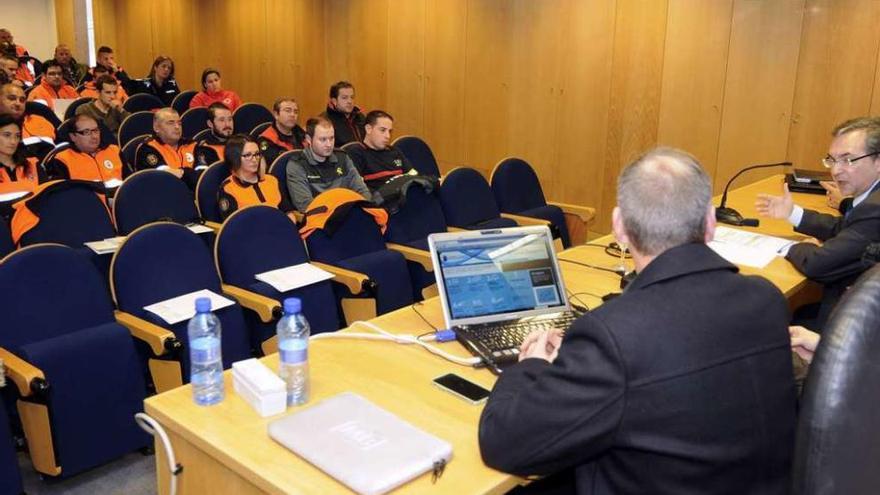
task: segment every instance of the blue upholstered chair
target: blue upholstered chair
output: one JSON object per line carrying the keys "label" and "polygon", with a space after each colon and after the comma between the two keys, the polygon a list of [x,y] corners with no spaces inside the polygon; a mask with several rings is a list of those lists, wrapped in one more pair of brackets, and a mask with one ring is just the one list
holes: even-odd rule
{"label": "blue upholstered chair", "polygon": [[442,180],[439,195],[443,211],[448,225],[468,230],[510,227],[517,226],[517,221],[502,216],[495,201],[492,191],[484,177],[476,170],[464,167],[459,167],[450,171]]}
{"label": "blue upholstered chair", "polygon": [[23,493],[21,475],[18,468],[18,460],[6,410],[0,402],[0,493],[17,495]]}
{"label": "blue upholstered chair", "polygon": [[151,112],[165,106],[159,98],[151,94],[142,93],[131,95],[123,104],[123,108],[127,111],[132,113],[146,111]]}
{"label": "blue upholstered chair", "polygon": [[[159,362],[151,361],[150,365],[157,390],[164,391],[189,380],[189,356],[187,330],[187,321],[171,324],[144,309],[148,305],[204,289],[222,295],[221,285],[210,251],[202,240],[182,225],[168,222],[160,222],[141,227],[130,234],[114,255],[110,272],[111,285],[114,299],[121,313],[119,320],[132,329],[165,329],[171,331],[183,347],[173,361]],[[224,368],[228,368],[232,362],[251,357],[249,337],[241,308],[238,304],[214,311],[222,326],[222,355]]]}
{"label": "blue upholstered chair", "polygon": [[[39,243],[57,243],[79,249],[87,242],[106,239],[116,235],[109,211],[101,195],[102,185],[86,181],[68,180],[54,182],[31,197],[25,200],[27,209],[39,218],[38,223],[21,235],[17,245],[22,247]],[[24,210],[18,210],[12,218],[12,225],[16,224],[19,215],[28,215]]]}
{"label": "blue upholstered chair", "polygon": [[415,169],[422,175],[440,177],[441,175],[435,156],[425,141],[415,136],[401,136],[392,143],[393,146],[397,147],[412,164]]}
{"label": "blue upholstered chair", "polygon": [[267,164],[268,168],[268,172],[276,178],[278,182],[281,195],[288,200],[289,204],[294,204],[290,196],[287,186],[286,165],[290,157],[295,154],[300,154],[304,152],[301,150],[290,150],[282,153],[278,155],[272,164]]}
{"label": "blue upholstered chair", "polygon": [[256,139],[263,132],[269,127],[273,124],[274,120],[272,121],[259,124],[255,127],[249,132],[250,136]]}
{"label": "blue upholstered chair", "polygon": [[17,407],[35,470],[46,475],[68,477],[94,467],[149,444],[150,438],[134,422],[133,415],[141,410],[146,393],[143,369],[139,366],[133,336],[115,320],[113,306],[100,275],[91,264],[68,247],[45,244],[22,249],[0,261],[0,287],[15,287],[0,298],[0,311],[5,316],[0,330],[0,354],[18,393]]}
{"label": "blue upholstered chair", "polygon": [[223,161],[217,161],[211,165],[201,174],[197,183],[195,191],[196,203],[200,217],[207,222],[212,222],[216,224],[222,223],[223,219],[218,206],[218,192],[222,183],[230,174],[229,169]]}
{"label": "blue upholstered chair", "polygon": [[117,141],[120,147],[125,147],[125,145],[138,136],[149,135],[153,134],[153,113],[148,111],[142,111],[133,113],[124,119],[119,128],[117,134]]}
{"label": "blue upholstered chair", "polygon": [[187,91],[182,91],[174,97],[171,104],[171,108],[178,112],[179,116],[186,112],[189,108],[190,103],[193,98],[197,93],[196,91],[192,90],[185,90]]}
{"label": "blue upholstered chair", "polygon": [[[236,297],[241,305],[252,310],[246,313],[253,336],[252,347],[257,348],[275,335],[275,324],[280,314],[281,304],[286,297],[298,297],[302,299],[304,313],[310,324],[313,334],[338,330],[340,323],[332,285],[329,280],[286,292],[279,292],[270,285],[255,278],[255,274],[309,262],[309,258],[296,226],[286,214],[275,208],[259,205],[237,210],[225,221],[217,235],[215,246],[215,261],[226,292]],[[272,348],[262,347],[267,353]],[[273,338],[272,345],[278,347]]]}
{"label": "blue upholstered chair", "polygon": [[[47,120],[56,128],[61,124],[61,120],[56,115],[52,109],[41,103],[33,101],[27,101],[25,104],[25,115],[29,115],[33,114],[41,116]],[[40,83],[36,83],[33,87],[35,87]]]}
{"label": "blue upholstered chair", "polygon": [[210,135],[212,131],[209,127],[200,131],[195,134],[192,138],[192,140],[197,142],[208,138]]}
{"label": "blue upholstered chair", "polygon": [[11,233],[9,227],[8,223],[2,218],[0,218],[0,259],[1,259],[13,251],[14,251],[15,247],[12,241]]}
{"label": "blue upholstered chair", "polygon": [[80,106],[91,102],[95,100],[95,98],[89,97],[82,97],[73,101],[68,107],[65,111],[64,115],[64,119],[67,120],[73,118],[76,114],[76,109]]}
{"label": "blue upholstered chair", "polygon": [[249,134],[256,127],[261,124],[274,121],[274,117],[271,111],[262,105],[255,103],[244,103],[233,112],[234,128],[236,133]]}
{"label": "blue upholstered chair", "polygon": [[136,136],[123,146],[120,146],[121,150],[120,152],[123,163],[123,178],[126,178],[135,172],[135,168],[136,154],[139,147],[148,140],[152,138],[152,134],[146,134],[144,135]]}
{"label": "blue upholstered chair", "polygon": [[186,110],[181,116],[182,132],[183,137],[190,139],[199,132],[208,128],[207,122],[208,116],[208,109],[204,107],[198,107]]}
{"label": "blue upholstered chair", "polygon": [[565,216],[569,215],[582,222],[585,228],[592,220],[596,212],[591,208],[546,201],[540,182],[533,168],[524,160],[511,157],[500,161],[493,170],[490,178],[491,186],[497,204],[501,212],[543,219],[549,221],[558,231],[562,240],[564,247],[568,248],[572,244]]}
{"label": "blue upholstered chair", "polygon": [[121,235],[127,235],[139,227],[155,221],[169,221],[185,224],[198,221],[199,217],[193,194],[184,182],[167,172],[160,170],[143,170],[130,175],[119,187],[115,196],[113,212],[116,225]]}

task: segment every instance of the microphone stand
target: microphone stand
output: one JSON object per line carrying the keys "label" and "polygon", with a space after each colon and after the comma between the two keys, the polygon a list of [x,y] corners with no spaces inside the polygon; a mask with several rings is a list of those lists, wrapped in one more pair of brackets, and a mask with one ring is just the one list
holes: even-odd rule
{"label": "microphone stand", "polygon": [[745,218],[736,210],[726,206],[727,197],[729,189],[734,180],[746,171],[762,168],[768,168],[782,166],[791,166],[792,162],[782,162],[749,166],[744,168],[738,172],[729,180],[724,189],[721,201],[716,211],[716,220],[720,222],[736,226],[743,226],[756,227],[760,224],[758,219],[749,219]]}

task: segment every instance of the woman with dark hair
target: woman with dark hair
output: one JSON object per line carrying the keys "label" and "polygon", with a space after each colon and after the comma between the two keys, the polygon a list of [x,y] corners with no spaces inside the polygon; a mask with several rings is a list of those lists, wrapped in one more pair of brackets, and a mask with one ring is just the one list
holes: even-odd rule
{"label": "woman with dark hair", "polygon": [[230,176],[222,183],[218,192],[218,207],[224,219],[238,209],[250,206],[262,204],[278,208],[289,215],[295,221],[293,214],[293,207],[281,190],[277,179],[272,175],[265,173],[265,164],[257,141],[249,136],[242,134],[237,134],[227,140],[225,148],[224,163],[229,168]]}
{"label": "woman with dark hair", "polygon": [[34,191],[40,182],[44,182],[45,178],[38,166],[36,158],[30,158],[26,157],[25,147],[22,143],[20,124],[11,115],[0,115],[0,216],[8,221],[13,211],[11,206],[14,201]]}
{"label": "woman with dark hair", "polygon": [[208,107],[212,104],[218,102],[223,104],[233,112],[242,104],[240,97],[233,91],[223,89],[220,74],[218,69],[208,68],[203,71],[201,78],[201,82],[203,90],[196,94],[190,102],[190,108],[201,107]]}
{"label": "woman with dark hair", "polygon": [[174,77],[174,61],[168,56],[160,55],[154,60],[149,74],[147,78],[132,81],[129,90],[130,94],[144,93],[153,95],[159,98],[165,106],[170,106],[175,96],[180,93],[179,87]]}

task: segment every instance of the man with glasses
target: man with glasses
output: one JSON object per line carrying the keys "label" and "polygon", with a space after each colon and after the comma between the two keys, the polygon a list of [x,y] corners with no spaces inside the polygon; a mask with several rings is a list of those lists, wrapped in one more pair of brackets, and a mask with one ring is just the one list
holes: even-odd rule
{"label": "man with glasses", "polygon": [[799,271],[809,278],[823,284],[824,294],[815,319],[801,321],[815,330],[820,330],[843,293],[865,269],[861,257],[870,243],[880,241],[880,155],[880,118],[862,117],[844,122],[834,129],[828,155],[821,161],[830,171],[843,196],[852,196],[843,200],[840,205],[841,216],[819,213],[796,206],[785,184],[782,196],[759,195],[755,205],[760,215],[777,219],[787,219],[794,227],[795,231],[815,237],[791,247],[786,257]]}
{"label": "man with glasses", "polygon": [[105,126],[109,131],[115,135],[123,120],[131,114],[124,109],[118,97],[119,87],[119,83],[111,76],[106,74],[99,77],[94,83],[97,94],[97,98],[93,101],[89,103],[81,105],[76,109],[76,115],[88,115]]}
{"label": "man with glasses", "polygon": [[109,190],[113,190],[121,184],[123,167],[119,146],[112,144],[106,144],[102,146],[100,129],[97,120],[90,116],[81,114],[75,117],[70,132],[70,147],[58,152],[46,165],[47,176],[51,179],[68,179],[101,182]]}
{"label": "man with glasses", "polygon": [[41,84],[33,89],[28,96],[28,101],[40,100],[54,110],[56,99],[75,99],[79,97],[78,93],[74,87],[66,83],[62,66],[56,60],[48,60],[43,67],[44,71]]}

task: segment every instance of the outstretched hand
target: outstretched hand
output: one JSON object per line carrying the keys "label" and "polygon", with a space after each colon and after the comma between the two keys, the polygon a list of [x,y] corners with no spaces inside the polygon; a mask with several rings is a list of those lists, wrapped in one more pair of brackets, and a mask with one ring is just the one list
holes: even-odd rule
{"label": "outstretched hand", "polygon": [[767,194],[759,194],[755,203],[759,215],[776,219],[786,219],[791,215],[794,205],[788,185],[783,183],[783,196],[775,196]]}

